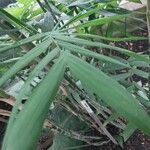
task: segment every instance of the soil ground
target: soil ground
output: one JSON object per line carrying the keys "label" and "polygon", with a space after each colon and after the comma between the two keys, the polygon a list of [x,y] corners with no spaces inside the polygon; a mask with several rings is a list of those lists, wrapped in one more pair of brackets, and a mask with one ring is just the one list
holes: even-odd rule
{"label": "soil ground", "polygon": [[150,137],[149,137],[145,135],[139,131],[136,131],[128,140],[124,145],[124,147],[123,148],[113,145],[115,144],[110,143],[106,145],[104,145],[100,147],[93,147],[93,146],[85,148],[84,150],[150,150]]}

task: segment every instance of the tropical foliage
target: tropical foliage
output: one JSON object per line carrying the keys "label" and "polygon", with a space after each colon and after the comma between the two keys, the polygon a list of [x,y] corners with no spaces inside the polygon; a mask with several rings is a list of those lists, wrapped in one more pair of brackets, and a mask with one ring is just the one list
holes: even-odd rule
{"label": "tropical foliage", "polygon": [[[50,1],[46,0],[42,1],[28,0],[18,0],[15,4],[4,9],[0,8],[0,27],[1,31],[0,48],[0,75],[1,97],[7,99],[12,85],[20,84],[19,91],[12,95],[14,100],[12,112],[9,121],[2,146],[2,150],[20,150],[35,149],[40,136],[46,130],[53,133],[54,144],[48,149],[53,150],[58,150],[62,146],[67,149],[75,147],[80,150],[85,143],[92,145],[97,146],[112,142],[121,146],[132,134],[137,128],[150,136],[150,118],[149,114],[150,102],[148,97],[149,93],[148,84],[150,59],[146,52],[138,53],[116,46],[116,42],[147,40],[147,37],[140,37],[132,35],[133,30],[143,30],[146,26],[146,20],[145,13],[126,11],[118,7],[118,1],[114,0],[102,1],[97,0],[81,1],[70,1],[64,0]],[[95,130],[100,134],[87,136],[88,130]],[[110,128],[117,129],[116,133],[111,132]],[[141,15],[145,17],[145,19],[141,19]],[[48,127],[44,125],[48,123]]]}

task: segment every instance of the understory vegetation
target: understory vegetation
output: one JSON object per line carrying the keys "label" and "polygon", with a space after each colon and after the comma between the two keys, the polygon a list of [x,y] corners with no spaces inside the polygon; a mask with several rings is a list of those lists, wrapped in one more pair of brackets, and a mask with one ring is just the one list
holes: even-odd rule
{"label": "understory vegetation", "polygon": [[[0,112],[0,120],[4,130],[1,140],[1,150],[32,150],[36,149],[61,150],[82,150],[91,146],[100,148],[110,144],[123,148],[125,143],[135,131],[139,130],[150,137],[150,106],[149,79],[150,66],[149,49],[148,45],[150,42],[149,38],[150,32],[150,2],[136,0],[123,2],[116,0],[31,0],[18,0],[13,3],[0,9]],[[145,45],[141,49],[141,43]]]}

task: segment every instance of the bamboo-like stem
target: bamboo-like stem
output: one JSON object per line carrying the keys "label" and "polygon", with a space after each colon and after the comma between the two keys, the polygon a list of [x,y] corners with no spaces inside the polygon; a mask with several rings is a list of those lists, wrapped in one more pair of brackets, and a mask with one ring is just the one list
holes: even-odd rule
{"label": "bamboo-like stem", "polygon": [[147,23],[148,31],[149,41],[149,45],[150,43],[150,0],[147,0]]}
{"label": "bamboo-like stem", "polygon": [[[150,57],[150,0],[147,0],[147,20],[148,34],[148,49],[149,59]],[[149,88],[149,95],[148,95],[150,99],[150,72],[149,74],[148,82]]]}

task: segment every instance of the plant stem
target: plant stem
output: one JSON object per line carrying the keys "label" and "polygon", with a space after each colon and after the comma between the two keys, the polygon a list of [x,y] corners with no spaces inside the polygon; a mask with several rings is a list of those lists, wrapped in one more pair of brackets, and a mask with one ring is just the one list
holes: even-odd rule
{"label": "plant stem", "polygon": [[[148,49],[149,59],[150,57],[150,0],[147,0],[147,14],[146,12],[147,16],[147,21],[148,35]],[[149,88],[149,95],[148,95],[150,99],[150,72],[149,74],[148,82]]]}
{"label": "plant stem", "polygon": [[149,41],[149,45],[150,43],[150,0],[147,0],[147,23],[148,31]]}

